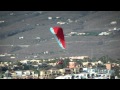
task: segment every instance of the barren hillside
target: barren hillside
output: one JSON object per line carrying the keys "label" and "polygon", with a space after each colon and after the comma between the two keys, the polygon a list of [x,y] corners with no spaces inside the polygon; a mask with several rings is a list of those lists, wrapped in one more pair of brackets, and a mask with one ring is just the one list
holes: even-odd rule
{"label": "barren hillside", "polygon": [[[120,38],[119,40],[120,34],[120,12],[118,11],[0,11],[0,54],[8,53],[12,54],[17,58],[13,58],[16,60],[19,59],[23,59],[44,58],[48,58],[72,56],[83,55],[87,55],[91,57],[100,57],[106,55],[107,55],[112,58],[120,58]],[[49,29],[49,28],[53,26],[60,26],[62,27],[64,31],[67,48],[64,50],[61,49],[54,38]],[[67,35],[71,32],[82,33],[86,33],[86,35],[70,35],[72,36]],[[111,34],[108,35],[97,35],[101,33],[102,32],[106,32]],[[0,57],[0,59],[12,59],[9,57]],[[65,23],[61,25],[57,22],[63,22]],[[52,19],[49,18],[51,17]]]}

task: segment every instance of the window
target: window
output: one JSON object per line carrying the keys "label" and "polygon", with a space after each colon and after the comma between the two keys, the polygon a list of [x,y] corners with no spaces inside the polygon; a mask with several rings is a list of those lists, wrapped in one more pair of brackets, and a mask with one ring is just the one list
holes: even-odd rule
{"label": "window", "polygon": [[74,76],[70,77],[73,79],[74,79]]}
{"label": "window", "polygon": [[87,77],[90,78],[90,76],[91,75],[87,74]]}
{"label": "window", "polygon": [[96,75],[92,74],[92,78],[93,77]]}

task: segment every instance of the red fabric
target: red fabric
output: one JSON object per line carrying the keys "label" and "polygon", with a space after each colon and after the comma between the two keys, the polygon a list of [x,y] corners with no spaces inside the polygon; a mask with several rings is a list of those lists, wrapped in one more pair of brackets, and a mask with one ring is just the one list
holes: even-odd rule
{"label": "red fabric", "polygon": [[60,27],[53,27],[54,31],[55,32],[57,37],[60,41],[62,44],[65,49],[66,47],[64,36],[63,29]]}
{"label": "red fabric", "polygon": [[56,63],[59,64],[63,64],[63,60],[60,60]]}

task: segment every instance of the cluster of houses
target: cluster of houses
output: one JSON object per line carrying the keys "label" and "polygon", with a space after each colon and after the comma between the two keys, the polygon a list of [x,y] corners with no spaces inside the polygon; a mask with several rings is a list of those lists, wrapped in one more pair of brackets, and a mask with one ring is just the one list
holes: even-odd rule
{"label": "cluster of houses", "polygon": [[5,73],[3,78],[1,79],[37,79],[38,78],[38,74],[37,74],[32,70],[21,70],[13,71],[15,70],[11,71],[8,71],[8,69]]}
{"label": "cluster of houses", "polygon": [[[38,67],[43,64],[43,62],[46,62],[46,60],[42,60],[43,61],[41,63],[41,60],[23,60],[19,61],[21,64],[26,64],[26,65],[28,64],[29,65],[31,61],[32,63],[32,64],[35,68],[36,66],[36,71],[32,70],[13,70],[14,67],[18,67],[18,66],[14,64],[15,65],[12,65],[11,70],[6,70],[6,71],[2,78],[0,79],[87,79],[91,78],[96,79],[111,79],[111,76],[115,76],[115,72],[112,68],[112,67],[117,66],[119,67],[119,64],[115,63],[109,63],[111,62],[105,63],[104,63],[101,61],[90,62],[86,61],[82,61],[82,64],[76,62],[79,60],[83,60],[84,58],[88,58],[88,56],[77,56],[75,57],[69,57],[69,62],[67,66],[67,67],[59,69],[55,67],[55,66],[59,65],[55,62],[51,62],[45,64],[48,65],[52,66],[52,68],[45,70],[47,69],[39,69]],[[0,67],[10,66],[12,63],[13,62],[1,62],[0,65]],[[55,59],[50,59],[48,61],[52,61]]]}
{"label": "cluster of houses", "polygon": [[111,78],[115,79],[118,77],[112,77],[112,74],[114,74],[114,71],[113,70],[109,70],[105,69],[101,70],[96,68],[92,69],[88,68],[83,68],[83,71],[81,73],[75,74],[62,75],[55,78],[56,79],[113,79]]}
{"label": "cluster of houses", "polygon": [[115,78],[114,74],[114,70],[105,69],[95,68],[81,68],[79,73],[74,72],[76,73],[70,73],[66,75],[62,75],[55,78],[56,79],[113,79],[111,78],[116,79],[117,79],[117,75]]}

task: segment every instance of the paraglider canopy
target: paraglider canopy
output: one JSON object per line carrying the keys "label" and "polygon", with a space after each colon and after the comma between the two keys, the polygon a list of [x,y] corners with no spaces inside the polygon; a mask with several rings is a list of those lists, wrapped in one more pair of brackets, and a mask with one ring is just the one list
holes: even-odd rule
{"label": "paraglider canopy", "polygon": [[55,36],[56,40],[61,48],[64,49],[66,48],[65,40],[63,30],[61,27],[55,26],[57,27],[51,27],[50,29],[51,33]]}

